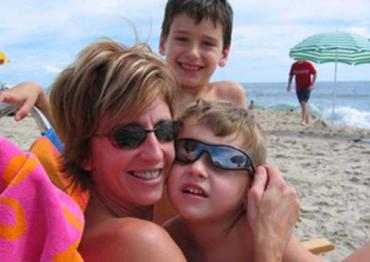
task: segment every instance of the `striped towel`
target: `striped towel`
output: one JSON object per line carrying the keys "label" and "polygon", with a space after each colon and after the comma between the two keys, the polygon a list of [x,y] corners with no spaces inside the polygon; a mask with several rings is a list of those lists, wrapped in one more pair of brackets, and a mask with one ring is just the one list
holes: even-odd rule
{"label": "striped towel", "polygon": [[83,192],[80,187],[71,184],[72,181],[64,173],[60,171],[60,166],[61,154],[59,150],[47,136],[40,136],[32,145],[29,151],[36,155],[39,160],[53,184],[65,192],[75,200],[75,201],[83,211],[87,204],[89,196],[87,191]]}
{"label": "striped towel", "polygon": [[0,136],[0,247],[1,261],[83,261],[77,250],[82,234],[84,223],[82,210],[72,198],[53,184],[36,156],[32,153],[25,153],[3,137]]}

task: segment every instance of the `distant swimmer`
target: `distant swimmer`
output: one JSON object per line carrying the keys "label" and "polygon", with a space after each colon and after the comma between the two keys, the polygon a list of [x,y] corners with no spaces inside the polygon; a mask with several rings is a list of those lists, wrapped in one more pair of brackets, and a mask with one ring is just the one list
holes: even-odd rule
{"label": "distant swimmer", "polygon": [[252,110],[253,108],[254,110],[255,105],[254,100],[251,100],[248,106],[248,109]]}

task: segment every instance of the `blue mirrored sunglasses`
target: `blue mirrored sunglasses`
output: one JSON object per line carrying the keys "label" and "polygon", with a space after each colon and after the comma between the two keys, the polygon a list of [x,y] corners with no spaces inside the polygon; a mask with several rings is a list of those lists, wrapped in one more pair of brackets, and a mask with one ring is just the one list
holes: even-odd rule
{"label": "blue mirrored sunglasses", "polygon": [[188,138],[180,138],[175,140],[176,160],[177,161],[184,164],[188,164],[192,163],[196,161],[201,157],[203,153],[207,153],[211,162],[213,166],[226,170],[247,170],[249,174],[253,176],[255,171],[252,160],[244,151],[238,148],[231,146],[227,145],[215,144],[207,144],[197,140]]}

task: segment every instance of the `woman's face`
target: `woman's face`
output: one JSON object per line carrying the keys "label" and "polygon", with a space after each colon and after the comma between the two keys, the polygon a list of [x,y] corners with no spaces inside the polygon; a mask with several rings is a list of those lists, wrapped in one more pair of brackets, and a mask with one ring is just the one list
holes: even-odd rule
{"label": "woman's face", "polygon": [[[174,146],[173,141],[167,142],[159,141],[154,132],[147,132],[145,140],[138,146],[134,148],[118,148],[112,144],[110,139],[106,136],[96,136],[92,139],[91,158],[86,166],[91,172],[93,183],[92,188],[99,196],[109,208],[117,211],[121,210],[130,210],[133,208],[141,208],[145,206],[150,206],[159,201],[162,195],[163,187],[166,177],[174,159]],[[124,119],[115,126],[127,125],[133,123],[138,124],[146,129],[154,129],[156,125],[163,120],[172,120],[171,114],[168,106],[161,98],[157,98],[136,120],[128,122]],[[100,121],[97,133],[104,134],[105,123],[110,120],[108,118]]]}

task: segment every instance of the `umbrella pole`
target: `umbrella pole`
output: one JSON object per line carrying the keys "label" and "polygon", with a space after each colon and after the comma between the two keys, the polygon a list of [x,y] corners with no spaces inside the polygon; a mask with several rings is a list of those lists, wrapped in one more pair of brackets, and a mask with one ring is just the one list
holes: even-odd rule
{"label": "umbrella pole", "polygon": [[337,62],[335,62],[334,79],[334,85],[332,93],[333,91],[332,111],[332,115],[333,117],[335,116],[335,112],[336,98],[336,91],[337,75]]}
{"label": "umbrella pole", "polygon": [[332,123],[334,120],[335,116],[335,112],[336,96],[336,92],[337,76],[337,64],[338,52],[336,51],[335,65],[334,74],[334,85],[332,93],[333,98],[332,99]]}

